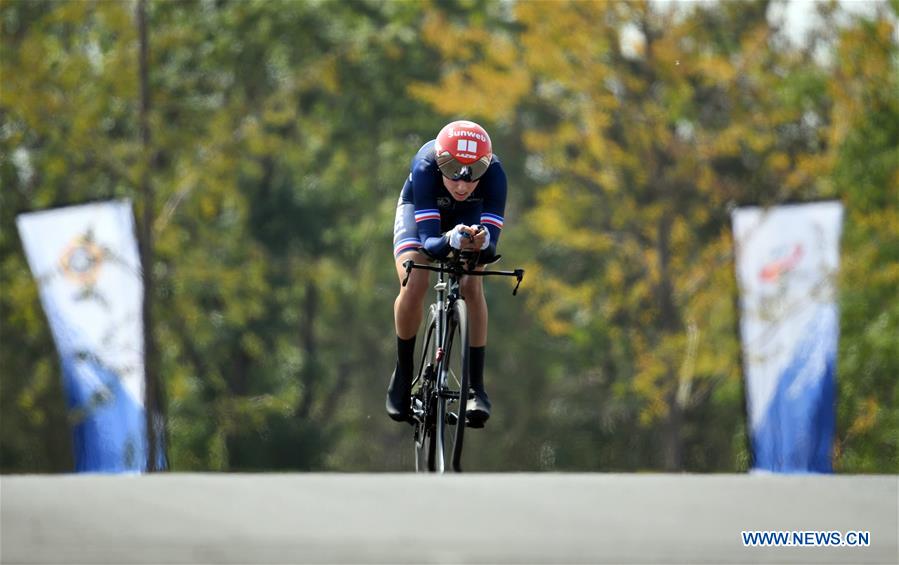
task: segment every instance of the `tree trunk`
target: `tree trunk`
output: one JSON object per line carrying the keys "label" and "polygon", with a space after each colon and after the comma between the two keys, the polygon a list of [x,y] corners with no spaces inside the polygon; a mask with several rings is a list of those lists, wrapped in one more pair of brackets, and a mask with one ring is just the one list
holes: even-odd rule
{"label": "tree trunk", "polygon": [[151,146],[149,123],[150,100],[148,74],[148,54],[149,50],[147,26],[146,0],[139,0],[137,7],[137,20],[139,39],[139,69],[140,103],[139,123],[141,147],[143,157],[140,176],[140,192],[143,210],[139,236],[144,295],[142,307],[144,331],[144,364],[146,428],[148,448],[147,472],[164,471],[168,461],[165,451],[167,443],[163,392],[156,363],[157,351],[153,329],[153,303],[154,291],[153,268],[154,256],[152,227],[154,215],[154,193],[150,177],[154,159]]}
{"label": "tree trunk", "polygon": [[[664,445],[663,450],[663,462],[664,470],[668,472],[678,472],[684,470],[683,456],[684,444],[682,435],[684,411],[682,405],[677,401],[676,388],[669,397],[669,413],[665,423],[663,438]],[[677,382],[677,373],[672,369],[669,377],[673,382]]]}
{"label": "tree trunk", "polygon": [[[659,221],[657,237],[657,249],[659,265],[659,282],[656,290],[660,317],[660,328],[663,338],[684,330],[674,298],[670,269],[670,233],[672,226],[673,213],[665,213]],[[668,416],[663,434],[664,470],[671,472],[683,470],[683,407],[678,398],[679,380],[678,367],[673,364],[673,360],[669,360],[668,375],[667,379],[671,389],[668,394]]]}
{"label": "tree trunk", "polygon": [[300,418],[305,419],[310,416],[314,398],[314,388],[319,376],[320,367],[318,362],[317,339],[315,331],[315,325],[318,308],[318,290],[314,281],[308,280],[306,287],[303,320],[301,330],[301,347],[305,353],[306,359],[301,376],[303,388],[303,397],[296,414]]}

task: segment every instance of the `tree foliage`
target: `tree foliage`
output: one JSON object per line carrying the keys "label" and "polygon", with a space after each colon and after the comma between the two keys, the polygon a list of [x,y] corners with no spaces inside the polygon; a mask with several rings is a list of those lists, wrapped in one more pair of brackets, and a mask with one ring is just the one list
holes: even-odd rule
{"label": "tree foliage", "polygon": [[[502,283],[487,283],[492,319],[486,378],[497,411],[488,429],[469,436],[469,468],[485,470],[745,470],[748,465],[729,216],[735,205],[838,198],[848,207],[842,253],[837,469],[846,472],[896,472],[899,459],[899,341],[899,216],[899,81],[895,7],[880,6],[869,16],[846,17],[835,5],[823,5],[820,32],[798,45],[770,17],[772,4],[764,0],[674,5],[645,2],[353,2],[235,1],[150,2],[151,177],[155,192],[156,334],[168,406],[170,461],[174,470],[399,470],[411,466],[409,431],[383,417],[384,388],[393,363],[392,303],[398,286],[389,250],[394,206],[412,155],[448,119],[466,115],[486,125],[511,181],[502,249],[506,262],[527,267],[523,296],[514,299]],[[137,196],[144,159],[138,137],[137,37],[132,4],[124,2],[6,2],[1,5],[2,45],[0,100],[0,308],[2,312],[0,470],[61,472],[71,468],[64,404],[53,346],[13,223],[20,212],[101,199]]]}

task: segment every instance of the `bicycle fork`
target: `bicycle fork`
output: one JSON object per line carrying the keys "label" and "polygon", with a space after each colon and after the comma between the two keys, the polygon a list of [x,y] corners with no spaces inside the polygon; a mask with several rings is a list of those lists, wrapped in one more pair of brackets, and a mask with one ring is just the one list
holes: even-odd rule
{"label": "bicycle fork", "polygon": [[[434,288],[437,294],[438,311],[437,316],[436,349],[433,363],[436,394],[442,398],[448,405],[454,401],[459,401],[459,395],[447,390],[447,367],[445,363],[447,332],[449,328],[449,316],[452,309],[452,300],[447,300],[446,294],[450,286],[445,277],[445,272],[438,272],[438,278]],[[458,421],[458,415],[446,409],[445,425],[456,425]]]}

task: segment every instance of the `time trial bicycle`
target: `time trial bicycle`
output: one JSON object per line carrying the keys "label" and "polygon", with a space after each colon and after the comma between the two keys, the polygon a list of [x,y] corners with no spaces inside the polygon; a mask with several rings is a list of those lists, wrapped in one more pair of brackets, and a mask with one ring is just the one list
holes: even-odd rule
{"label": "time trial bicycle", "polygon": [[[424,328],[419,369],[412,383],[410,422],[413,426],[416,472],[462,472],[461,459],[466,420],[466,406],[469,396],[469,358],[468,311],[460,290],[461,279],[465,276],[502,276],[515,277],[517,281],[512,293],[516,295],[524,274],[523,268],[507,271],[476,270],[479,253],[454,251],[445,259],[432,258],[436,264],[419,264],[410,259],[403,263],[407,273],[401,285],[406,285],[413,268],[437,272],[436,301],[429,307],[427,322]],[[501,259],[498,255],[483,264],[491,264]]]}

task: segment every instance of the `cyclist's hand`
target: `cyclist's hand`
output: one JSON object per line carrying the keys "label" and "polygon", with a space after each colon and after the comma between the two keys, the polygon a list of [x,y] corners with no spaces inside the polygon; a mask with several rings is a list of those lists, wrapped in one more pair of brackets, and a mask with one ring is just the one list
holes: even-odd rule
{"label": "cyclist's hand", "polygon": [[476,225],[472,226],[466,226],[460,223],[446,234],[452,247],[459,250],[470,251],[478,251],[484,249],[489,245],[489,233],[481,226]]}
{"label": "cyclist's hand", "polygon": [[471,237],[472,229],[463,224],[459,224],[445,234],[449,241],[451,247],[458,250],[467,250],[471,249]]}
{"label": "cyclist's hand", "polygon": [[490,240],[490,235],[488,230],[482,226],[478,225],[470,226],[473,230],[471,237],[472,248],[477,251],[484,250],[489,246]]}

